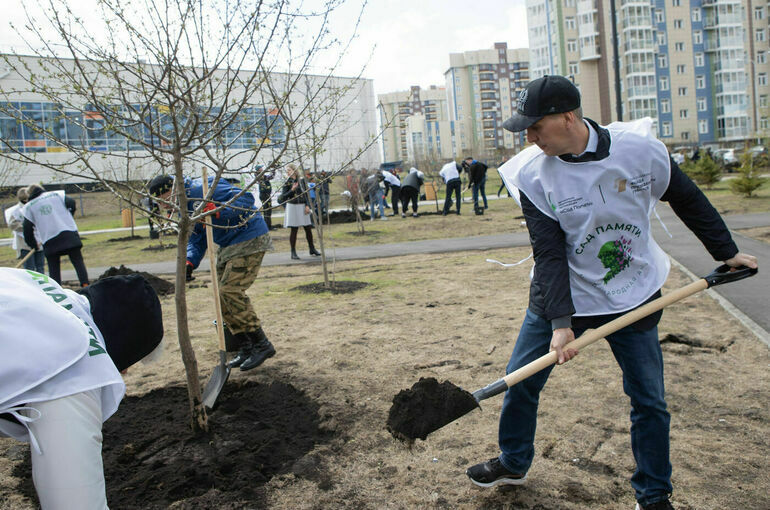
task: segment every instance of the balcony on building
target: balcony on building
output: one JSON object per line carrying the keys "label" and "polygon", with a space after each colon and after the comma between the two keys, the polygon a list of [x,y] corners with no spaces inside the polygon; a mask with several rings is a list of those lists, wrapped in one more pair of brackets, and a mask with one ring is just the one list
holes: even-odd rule
{"label": "balcony on building", "polygon": [[479,73],[479,81],[482,82],[492,82],[496,81],[496,79],[494,73],[486,72],[481,72],[483,73]]}
{"label": "balcony on building", "polygon": [[481,103],[481,107],[482,111],[496,110],[498,105],[499,104],[495,101],[484,101]]}

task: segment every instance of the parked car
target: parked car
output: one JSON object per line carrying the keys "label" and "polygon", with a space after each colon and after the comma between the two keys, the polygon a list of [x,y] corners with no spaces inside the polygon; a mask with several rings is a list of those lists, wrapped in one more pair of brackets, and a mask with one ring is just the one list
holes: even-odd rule
{"label": "parked car", "polygon": [[752,157],[754,159],[760,156],[767,155],[769,150],[765,147],[761,145],[757,145],[752,147],[748,150]]}
{"label": "parked car", "polygon": [[729,148],[731,149],[718,149],[712,152],[712,156],[715,162],[716,162],[725,168],[729,172],[731,172],[741,164],[736,154],[735,149]]}

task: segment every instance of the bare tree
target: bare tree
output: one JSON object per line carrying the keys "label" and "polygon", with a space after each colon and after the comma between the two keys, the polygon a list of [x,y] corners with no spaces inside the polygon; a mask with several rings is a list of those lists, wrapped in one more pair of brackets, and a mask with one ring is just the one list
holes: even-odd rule
{"label": "bare tree", "polygon": [[[284,0],[270,2],[238,0],[95,0],[98,10],[93,19],[84,20],[67,0],[47,0],[44,10],[27,14],[26,38],[34,57],[4,55],[5,64],[18,75],[21,86],[0,90],[1,109],[42,138],[62,149],[53,157],[27,152],[11,141],[0,139],[1,150],[19,162],[44,166],[66,179],[95,180],[132,207],[141,208],[140,199],[148,196],[146,190],[104,171],[109,166],[129,168],[127,160],[146,172],[142,178],[165,172],[175,176],[172,198],[164,204],[184,212],[174,219],[178,229],[176,261],[176,291],[177,331],[186,374],[193,429],[208,429],[207,413],[202,405],[197,363],[188,328],[185,283],[186,244],[195,223],[227,206],[251,189],[264,172],[274,172],[283,163],[305,159],[320,151],[327,140],[323,135],[307,137],[309,109],[303,106],[299,92],[315,61],[347,46],[331,35],[331,22],[345,0],[326,0],[316,9]],[[214,203],[216,209],[203,211],[224,173],[253,172],[240,193],[225,203]],[[184,181],[205,166],[214,177],[208,195],[188,207]],[[18,98],[34,94],[51,107],[42,123],[28,113]],[[311,78],[320,83],[330,79],[331,72]],[[259,172],[253,173],[258,161],[262,165]]]}

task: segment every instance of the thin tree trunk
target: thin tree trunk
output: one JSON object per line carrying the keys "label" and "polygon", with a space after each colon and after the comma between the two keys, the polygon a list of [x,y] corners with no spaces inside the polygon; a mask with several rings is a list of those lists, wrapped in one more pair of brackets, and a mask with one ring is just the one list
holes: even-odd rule
{"label": "thin tree trunk", "polygon": [[175,285],[175,303],[176,307],[178,340],[185,369],[191,418],[191,426],[194,431],[208,431],[208,417],[202,402],[202,394],[196,357],[190,339],[188,324],[186,292],[186,249],[192,226],[190,219],[187,213],[187,201],[183,182],[181,154],[175,154],[174,162],[175,170],[175,188],[180,212],[179,231],[177,241],[176,274]]}

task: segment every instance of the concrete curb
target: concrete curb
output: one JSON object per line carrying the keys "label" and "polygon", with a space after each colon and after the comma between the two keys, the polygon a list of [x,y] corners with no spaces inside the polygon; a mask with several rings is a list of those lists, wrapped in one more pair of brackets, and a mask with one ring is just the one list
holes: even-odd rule
{"label": "concrete curb", "polygon": [[[770,349],[770,334],[759,325],[733,305],[732,303],[712,289],[708,289],[704,292],[713,299],[726,311],[738,320],[762,342]],[[693,273],[678,261],[669,255],[669,257],[673,265],[687,275],[692,281],[696,281],[701,278]]]}

